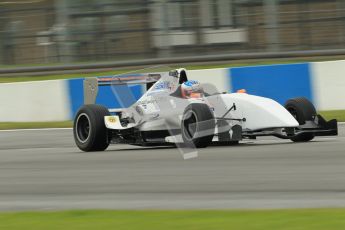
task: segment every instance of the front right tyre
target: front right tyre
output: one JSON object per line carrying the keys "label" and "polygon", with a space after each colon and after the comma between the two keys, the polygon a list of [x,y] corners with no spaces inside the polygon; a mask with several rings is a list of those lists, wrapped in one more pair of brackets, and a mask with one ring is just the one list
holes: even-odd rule
{"label": "front right tyre", "polygon": [[[305,121],[314,120],[317,113],[315,108],[313,104],[307,99],[303,97],[297,97],[299,98],[294,98],[287,101],[285,105],[285,107],[290,113],[298,121],[299,125],[303,125],[307,122]],[[290,138],[293,142],[306,142],[311,140],[316,136],[312,133],[302,133],[300,134]]]}
{"label": "front right tyre", "polygon": [[110,115],[108,109],[103,106],[94,104],[82,106],[77,113],[74,120],[73,130],[74,138],[75,142],[79,149],[86,152],[95,151],[104,151],[109,145],[110,141],[108,129],[105,127],[104,117]]}

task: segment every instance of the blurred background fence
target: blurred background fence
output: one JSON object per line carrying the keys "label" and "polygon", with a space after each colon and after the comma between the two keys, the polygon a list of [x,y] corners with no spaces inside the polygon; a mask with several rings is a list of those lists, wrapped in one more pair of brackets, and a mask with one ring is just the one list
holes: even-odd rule
{"label": "blurred background fence", "polygon": [[110,61],[142,60],[150,58],[171,58],[225,54],[323,50],[340,49],[345,48],[345,0],[183,0],[23,0],[7,0],[0,2],[0,65]]}

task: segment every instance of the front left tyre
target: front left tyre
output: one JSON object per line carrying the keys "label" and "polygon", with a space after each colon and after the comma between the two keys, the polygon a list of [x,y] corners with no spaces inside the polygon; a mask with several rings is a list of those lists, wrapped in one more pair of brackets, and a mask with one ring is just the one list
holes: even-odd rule
{"label": "front left tyre", "polygon": [[103,151],[109,146],[110,140],[108,130],[105,125],[104,117],[110,115],[108,109],[103,106],[94,104],[82,106],[77,113],[74,120],[73,130],[74,138],[75,142],[79,149],[86,152],[95,151]]}

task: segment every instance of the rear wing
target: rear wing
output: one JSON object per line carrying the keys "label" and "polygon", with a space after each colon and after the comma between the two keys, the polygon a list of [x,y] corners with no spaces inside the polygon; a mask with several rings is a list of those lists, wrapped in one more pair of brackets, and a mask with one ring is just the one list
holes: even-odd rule
{"label": "rear wing", "polygon": [[96,98],[98,94],[99,86],[109,86],[139,84],[145,84],[148,88],[150,87],[161,78],[161,74],[136,74],[132,75],[125,75],[109,77],[97,77],[85,78],[83,82],[84,94],[84,104],[93,104],[96,102]]}

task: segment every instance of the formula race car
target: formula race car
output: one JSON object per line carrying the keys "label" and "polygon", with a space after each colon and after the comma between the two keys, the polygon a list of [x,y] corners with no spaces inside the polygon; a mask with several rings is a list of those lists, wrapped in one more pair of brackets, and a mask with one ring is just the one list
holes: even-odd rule
{"label": "formula race car", "polygon": [[[273,136],[298,142],[306,142],[311,140],[316,136],[338,135],[337,120],[332,120],[327,122],[317,113],[312,103],[305,98],[294,98],[287,101],[285,107],[273,100],[266,98],[247,94],[245,91],[233,93],[218,92],[212,84],[201,84],[197,81],[188,78],[186,69],[178,69],[166,72],[139,74],[130,74],[111,77],[89,78],[84,80],[84,105],[80,108],[75,117],[73,131],[76,145],[83,151],[103,151],[112,143],[122,143],[134,145],[148,146],[172,144],[181,144],[188,148],[200,148],[209,146],[213,142],[229,143],[235,144],[245,138],[254,139],[259,136]],[[130,88],[134,85],[141,85],[146,92],[137,101],[125,108],[108,108],[94,103],[101,85],[111,87],[117,99],[121,101],[132,97]]]}

